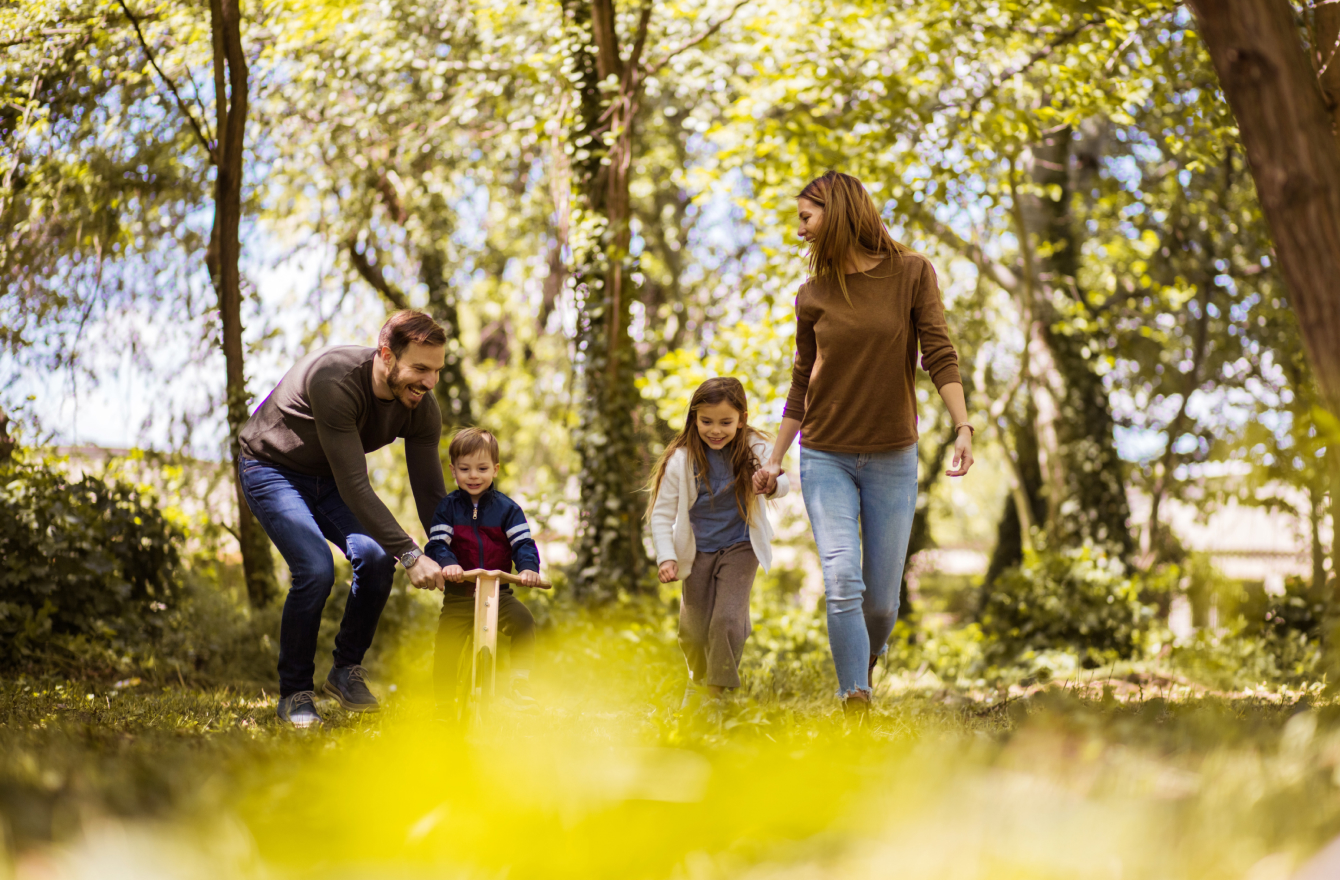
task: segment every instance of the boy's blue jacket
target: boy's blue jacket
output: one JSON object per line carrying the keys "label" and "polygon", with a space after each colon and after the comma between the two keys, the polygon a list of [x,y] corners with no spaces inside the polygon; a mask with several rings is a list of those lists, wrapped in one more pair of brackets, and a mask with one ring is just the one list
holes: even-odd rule
{"label": "boy's blue jacket", "polygon": [[425,553],[442,567],[458,565],[467,570],[476,568],[512,572],[514,563],[518,571],[540,571],[539,554],[524,513],[517,503],[491,486],[480,496],[477,506],[466,491],[459,489],[448,494],[438,505],[433,517]]}

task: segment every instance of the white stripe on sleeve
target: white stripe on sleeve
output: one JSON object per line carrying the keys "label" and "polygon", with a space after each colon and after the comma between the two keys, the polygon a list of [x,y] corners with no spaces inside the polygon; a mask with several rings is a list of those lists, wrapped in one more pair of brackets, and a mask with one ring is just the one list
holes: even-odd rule
{"label": "white stripe on sleeve", "polygon": [[506,531],[507,536],[510,538],[516,533],[524,530],[529,531],[529,526],[528,522],[524,521],[523,522]]}

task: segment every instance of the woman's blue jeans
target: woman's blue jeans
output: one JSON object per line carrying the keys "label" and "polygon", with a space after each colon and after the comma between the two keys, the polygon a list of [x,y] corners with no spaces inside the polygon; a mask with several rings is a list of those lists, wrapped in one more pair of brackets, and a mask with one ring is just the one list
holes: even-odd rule
{"label": "woman's blue jeans", "polygon": [[360,664],[375,635],[376,627],[393,585],[395,559],[371,538],[338,493],[333,477],[308,476],[263,461],[240,458],[239,474],[244,495],[253,514],[285,559],[292,578],[282,614],[278,663],[281,697],[314,689],[315,655],[324,605],[332,589],[335,576],[333,555],[327,542],[337,545],[352,564],[353,581],[334,649],[334,664],[339,667]]}
{"label": "woman's blue jeans", "polygon": [[902,449],[875,453],[836,453],[802,448],[800,455],[800,482],[823,570],[830,644],[842,698],[857,690],[869,693],[869,657],[884,654],[898,615],[900,586],[915,512],[918,487],[918,457],[916,444]]}

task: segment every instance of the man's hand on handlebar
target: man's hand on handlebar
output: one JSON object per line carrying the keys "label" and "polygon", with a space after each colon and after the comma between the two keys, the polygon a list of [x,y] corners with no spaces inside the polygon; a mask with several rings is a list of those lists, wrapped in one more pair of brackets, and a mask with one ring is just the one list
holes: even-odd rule
{"label": "man's hand on handlebar", "polygon": [[443,590],[443,573],[441,567],[430,557],[424,555],[419,557],[407,571],[410,582],[414,588],[424,590]]}

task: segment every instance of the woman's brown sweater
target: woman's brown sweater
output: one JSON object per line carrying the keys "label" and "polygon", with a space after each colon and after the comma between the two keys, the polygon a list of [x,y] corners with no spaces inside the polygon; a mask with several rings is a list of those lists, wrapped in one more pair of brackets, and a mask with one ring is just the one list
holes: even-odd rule
{"label": "woman's brown sweater", "polygon": [[927,257],[908,252],[899,257],[902,270],[895,274],[891,257],[867,272],[845,275],[852,304],[848,305],[837,282],[812,279],[802,286],[796,301],[797,327],[793,379],[783,416],[801,420],[801,445],[810,449],[848,453],[876,452],[908,447],[918,438],[915,387],[916,353],[920,343],[923,365],[937,388],[961,381],[957,356],[948,334],[935,271]]}

